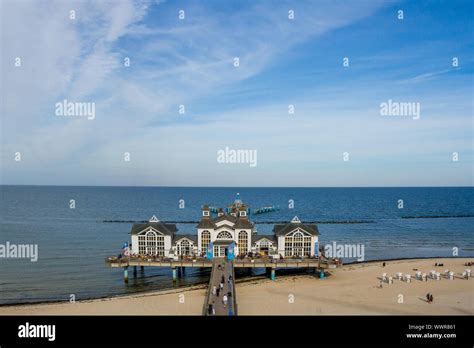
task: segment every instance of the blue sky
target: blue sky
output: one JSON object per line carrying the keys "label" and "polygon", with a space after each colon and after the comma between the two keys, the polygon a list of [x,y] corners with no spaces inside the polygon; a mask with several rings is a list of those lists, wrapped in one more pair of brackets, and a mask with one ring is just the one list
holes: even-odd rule
{"label": "blue sky", "polygon": [[[178,1],[46,1],[42,2],[2,0],[2,101],[1,178],[4,184],[221,186],[471,186],[473,177],[473,22],[474,4],[470,1]],[[55,115],[55,103],[64,100],[95,103],[96,117],[92,121],[82,117],[62,117]],[[420,103],[421,118],[380,116],[380,104],[389,100]],[[217,151],[227,148],[256,150],[258,165],[217,163]],[[21,57],[21,67],[14,67],[15,57]],[[185,105],[186,114],[178,114],[179,105]],[[131,67],[125,67],[122,60],[130,57]],[[185,20],[178,19],[179,10],[185,10]],[[288,114],[289,104],[295,105],[295,114]],[[289,9],[295,12],[294,20],[287,19]],[[239,68],[232,65],[235,57],[241,59]],[[349,58],[349,67],[343,67],[343,57]],[[457,57],[459,65],[453,68],[452,57]],[[403,21],[396,18],[399,10],[403,11]],[[124,161],[124,152],[130,153],[130,161]],[[349,161],[343,161],[343,152],[349,153]],[[458,153],[459,161],[452,161],[453,152]],[[14,160],[17,152],[21,153],[21,161]],[[71,9],[75,11],[75,20],[69,17]]]}

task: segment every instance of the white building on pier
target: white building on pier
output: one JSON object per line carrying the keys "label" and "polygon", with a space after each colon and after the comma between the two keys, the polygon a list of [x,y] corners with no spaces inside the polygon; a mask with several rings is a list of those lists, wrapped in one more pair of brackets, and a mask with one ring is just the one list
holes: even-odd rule
{"label": "white building on pier", "polygon": [[255,253],[281,258],[300,257],[310,257],[319,256],[319,232],[317,226],[313,224],[304,224],[296,217],[286,224],[278,224],[274,226],[272,235],[257,234],[255,226],[248,218],[248,209],[240,200],[236,200],[226,214],[223,209],[217,209],[217,216],[212,217],[210,209],[207,205],[203,207],[201,219],[196,228],[198,234],[179,234],[176,225],[161,222],[154,216],[146,223],[134,224],[131,231],[131,254],[175,258],[181,256],[206,256],[209,246],[212,245],[213,257],[225,257],[230,244],[234,242],[234,253],[237,257]]}

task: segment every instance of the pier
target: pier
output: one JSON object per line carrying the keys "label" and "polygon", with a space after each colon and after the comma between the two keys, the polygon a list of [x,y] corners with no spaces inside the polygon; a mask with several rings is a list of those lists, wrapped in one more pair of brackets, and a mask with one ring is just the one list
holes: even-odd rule
{"label": "pier", "polygon": [[[249,218],[250,208],[244,204],[238,193],[232,205],[225,208],[213,208],[206,204],[202,206],[201,220],[196,222],[196,234],[178,234],[178,228],[174,222],[162,222],[154,215],[147,221],[133,224],[130,232],[132,240],[123,244],[122,251],[117,257],[110,257],[105,260],[109,267],[123,268],[124,280],[127,284],[129,277],[129,267],[133,267],[133,276],[137,276],[137,267],[162,267],[171,268],[173,282],[183,274],[186,267],[199,268],[212,268],[210,281],[203,307],[203,315],[237,315],[237,302],[234,281],[234,268],[265,268],[271,279],[276,280],[278,269],[311,269],[323,279],[326,269],[335,268],[342,264],[338,259],[326,258],[319,240],[320,233],[316,224],[309,222],[302,222],[296,215],[289,221],[282,221],[275,223],[271,234],[258,234],[254,223]],[[257,214],[278,210],[274,205],[260,208],[252,213]],[[218,294],[213,291],[214,286],[224,285]],[[224,295],[228,298],[226,303],[221,302]]]}
{"label": "pier", "polygon": [[[230,316],[237,315],[237,303],[235,287],[235,276],[233,262],[229,261],[225,258],[216,258],[213,262],[212,270],[209,284],[204,302],[203,315],[207,315]],[[223,304],[223,295],[227,296],[227,304]],[[219,286],[222,281],[223,285],[223,289],[219,289]],[[209,314],[209,307],[211,307],[212,312]],[[216,288],[216,292],[214,292],[214,287]]]}
{"label": "pier", "polygon": [[[203,307],[203,315],[208,315],[209,305],[212,304],[216,315],[237,315],[237,295],[235,289],[235,273],[234,268],[265,268],[270,274],[272,280],[276,280],[276,273],[278,269],[314,269],[315,273],[320,277],[326,270],[340,267],[343,263],[339,260],[322,257],[315,258],[294,258],[274,259],[270,257],[264,257],[252,258],[248,257],[235,259],[230,261],[223,257],[216,257],[211,260],[204,258],[188,258],[180,260],[174,260],[165,258],[153,257],[110,257],[106,259],[106,263],[109,267],[116,268],[123,268],[124,272],[124,281],[128,283],[128,271],[129,267],[133,267],[133,274],[136,276],[137,267],[141,267],[142,271],[147,267],[165,267],[172,270],[173,281],[177,281],[177,275],[182,269],[184,271],[186,267],[199,268],[212,268],[210,279]],[[224,276],[224,288],[220,292],[219,296],[213,295],[213,286],[218,287],[222,279]],[[222,301],[223,294],[228,295],[228,301],[225,307]],[[229,276],[231,276],[231,282],[229,282]]]}

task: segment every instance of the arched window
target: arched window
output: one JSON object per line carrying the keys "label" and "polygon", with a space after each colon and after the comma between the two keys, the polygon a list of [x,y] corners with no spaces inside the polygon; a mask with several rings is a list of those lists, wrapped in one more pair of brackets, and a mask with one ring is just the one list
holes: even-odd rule
{"label": "arched window", "polygon": [[293,235],[293,254],[299,256],[303,256],[303,241],[304,237],[302,233],[300,232],[295,232]]}
{"label": "arched window", "polygon": [[210,244],[211,236],[209,231],[207,230],[206,230],[201,233],[201,252],[206,252],[209,244]]}
{"label": "arched window", "polygon": [[146,235],[139,235],[139,253],[142,254],[164,256],[164,236],[153,231],[150,230],[144,234]]}
{"label": "arched window", "polygon": [[240,231],[238,235],[238,248],[239,254],[247,254],[248,252],[248,233],[245,231]]}
{"label": "arched window", "polygon": [[227,231],[223,231],[221,232],[217,235],[217,239],[233,239],[232,235],[228,232]]}
{"label": "arched window", "polygon": [[188,240],[184,239],[177,244],[177,251],[178,255],[189,255],[191,254],[191,250],[190,243]]}
{"label": "arched window", "polygon": [[301,231],[297,231],[292,234],[290,234],[285,237],[285,256],[310,256],[311,252],[311,236],[305,236]]}

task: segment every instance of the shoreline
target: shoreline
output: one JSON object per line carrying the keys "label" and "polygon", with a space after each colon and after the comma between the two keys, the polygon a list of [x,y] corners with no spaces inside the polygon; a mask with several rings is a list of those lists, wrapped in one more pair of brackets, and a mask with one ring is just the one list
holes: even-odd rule
{"label": "shoreline", "polygon": [[[87,303],[95,301],[106,301],[116,299],[121,299],[141,297],[171,294],[187,291],[191,291],[201,289],[206,289],[208,285],[208,281],[185,286],[156,290],[145,290],[130,294],[107,295],[99,297],[93,297],[76,300],[75,303]],[[362,261],[354,261],[342,264],[343,266],[368,264],[398,261],[422,260],[437,259],[467,259],[472,258],[474,263],[474,256],[454,256],[450,257],[442,256],[430,257],[413,257],[389,259],[381,259]],[[4,304],[0,304],[0,311],[2,308],[44,305],[48,305],[67,304],[71,302],[67,300],[42,300],[44,301],[20,302]],[[254,281],[259,281],[267,279],[269,277],[265,275],[251,275],[236,279],[236,284]],[[299,276],[303,277],[307,275],[309,269],[303,269],[299,272],[295,269],[285,269],[284,271],[296,272],[293,274],[280,274],[279,278]],[[337,271],[337,269],[326,270],[330,277],[332,276],[331,272]]]}
{"label": "shoreline", "polygon": [[[239,310],[242,314],[256,315],[265,313],[274,314],[275,309],[263,306],[259,311],[255,309],[265,301],[274,301],[288,291],[301,292],[298,296],[305,299],[306,305],[301,309],[305,315],[309,309],[311,314],[334,314],[346,307],[353,307],[366,311],[371,306],[369,298],[363,299],[368,291],[378,288],[377,275],[381,276],[383,268],[380,263],[386,262],[386,268],[403,267],[409,272],[423,265],[425,273],[435,262],[452,263],[458,271],[464,268],[463,264],[474,259],[467,257],[426,257],[424,258],[413,258],[374,260],[344,264],[341,268],[330,270],[328,276],[321,280],[311,272],[278,275],[274,282],[265,275],[247,276],[236,280],[237,294]],[[121,315],[125,314],[132,315],[200,315],[207,287],[206,283],[177,288],[153,290],[132,294],[78,300],[73,303],[62,301],[35,303],[5,304],[0,306],[0,315],[61,315]],[[444,279],[437,281],[431,280],[427,283],[414,280],[412,285],[396,280],[398,286],[385,284],[382,291],[375,290],[374,295],[378,296],[388,289],[392,290],[399,286],[412,288],[435,287],[434,292],[443,294],[447,298],[456,297],[453,308],[448,309],[460,315],[467,310],[466,314],[474,314],[472,278],[468,281],[456,278],[452,281]],[[336,309],[334,313],[326,309],[311,308],[326,296],[328,304],[333,301]],[[181,296],[192,299],[184,306],[177,305],[176,299]],[[347,302],[345,307],[339,306],[349,295],[358,299],[354,302]],[[280,314],[299,315],[293,308],[289,307]],[[347,292],[347,285],[361,288],[361,291]],[[458,303],[468,303],[467,308],[459,308]],[[335,296],[340,291],[340,298]],[[438,271],[444,271],[447,266]],[[466,287],[471,292],[466,293]],[[327,304],[321,303],[322,308]]]}

